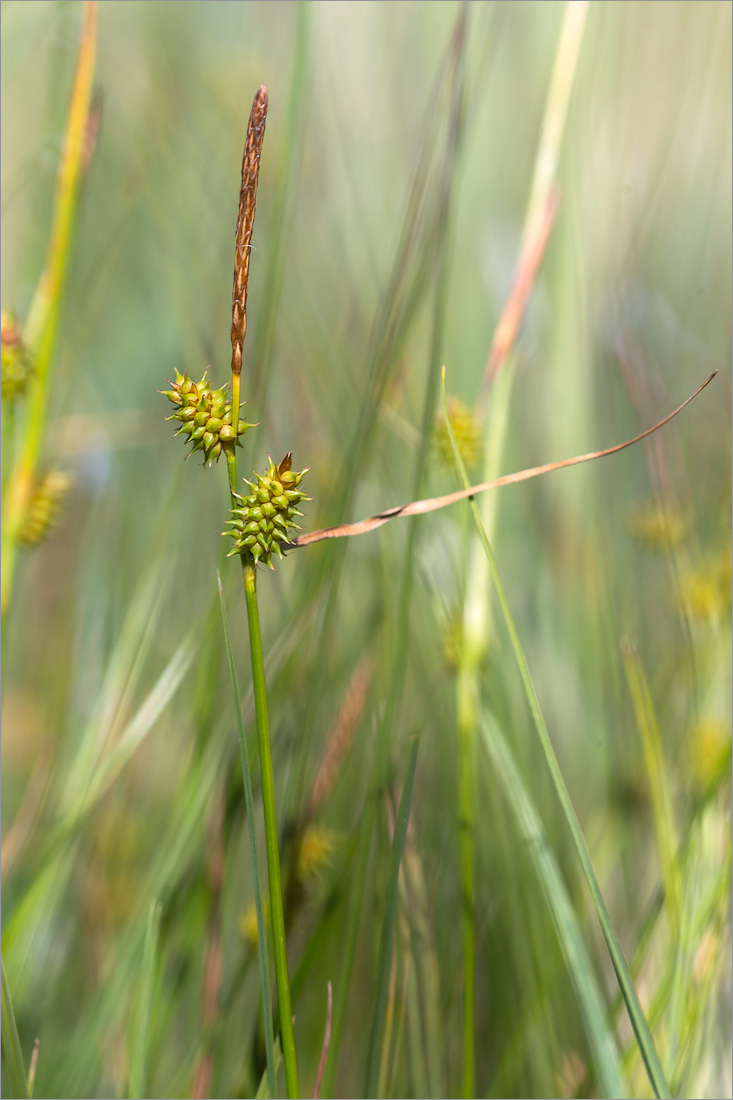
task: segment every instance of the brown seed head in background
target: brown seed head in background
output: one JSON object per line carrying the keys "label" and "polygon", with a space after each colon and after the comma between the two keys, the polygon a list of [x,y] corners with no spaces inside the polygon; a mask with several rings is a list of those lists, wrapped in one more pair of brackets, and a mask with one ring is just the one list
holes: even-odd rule
{"label": "brown seed head in background", "polygon": [[243,156],[239,205],[235,241],[235,255],[231,336],[232,350],[232,374],[240,375],[242,367],[242,352],[246,331],[246,313],[251,243],[256,207],[256,200],[260,158],[264,135],[268,102],[266,86],[262,83],[254,99],[250,115]]}

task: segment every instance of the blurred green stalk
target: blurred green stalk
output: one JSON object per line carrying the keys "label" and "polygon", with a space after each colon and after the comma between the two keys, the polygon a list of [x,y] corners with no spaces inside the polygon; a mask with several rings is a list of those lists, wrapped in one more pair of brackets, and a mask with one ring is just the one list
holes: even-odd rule
{"label": "blurred green stalk", "polygon": [[11,995],[3,963],[0,963],[2,984],[2,1053],[5,1066],[4,1080],[6,1085],[8,1095],[23,1099],[29,1097],[29,1092],[23,1055],[16,1024]]}
{"label": "blurred green stalk", "polygon": [[[556,756],[531,678],[530,672],[509,605],[493,552],[476,502],[470,497],[469,502],[480,541],[485,553],[492,581],[510,639],[515,658],[549,772],[574,842],[581,866],[608,949],[632,1026],[655,1096],[659,1098],[669,1098],[671,1094],[654,1043],[647,1021],[640,1003],[619,941],[614,929],[597,880],[587,846]],[[443,410],[457,468],[461,480],[467,488],[470,483],[451,427],[445,396],[445,374],[443,380]]]}
{"label": "blurred green stalk", "polygon": [[84,175],[87,154],[85,138],[90,105],[96,46],[97,0],[85,0],[83,25],[57,182],[51,235],[46,266],[32,303],[24,335],[34,363],[19,458],[12,471],[3,510],[0,602],[3,618],[8,608],[14,580],[19,538],[32,496],[45,436],[51,373],[82,180]]}
{"label": "blurred green stalk", "polygon": [[131,1100],[142,1100],[148,1093],[148,1083],[147,1078],[150,1042],[150,1032],[153,997],[162,907],[160,901],[156,899],[150,904],[143,952],[136,1020],[131,1047],[131,1057],[129,1093]]}

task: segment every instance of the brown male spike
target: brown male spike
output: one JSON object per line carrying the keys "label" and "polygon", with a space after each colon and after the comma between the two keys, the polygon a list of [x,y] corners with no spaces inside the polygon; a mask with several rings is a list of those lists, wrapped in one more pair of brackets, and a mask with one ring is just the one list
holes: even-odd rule
{"label": "brown male spike", "polygon": [[246,314],[251,244],[255,214],[260,158],[264,135],[268,103],[266,86],[262,83],[254,99],[250,115],[243,156],[239,205],[235,241],[235,263],[234,270],[231,336],[232,352],[231,374],[239,376],[242,369],[242,352],[246,332],[247,318]]}

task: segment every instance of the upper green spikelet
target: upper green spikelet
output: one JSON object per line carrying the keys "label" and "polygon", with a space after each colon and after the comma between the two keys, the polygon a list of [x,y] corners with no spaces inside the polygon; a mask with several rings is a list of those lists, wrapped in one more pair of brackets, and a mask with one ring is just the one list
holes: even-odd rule
{"label": "upper green spikelet", "polygon": [[195,382],[185,374],[181,375],[176,369],[176,377],[171,390],[160,390],[176,407],[176,411],[166,419],[180,421],[181,425],[175,435],[184,435],[185,441],[194,444],[190,453],[202,450],[205,463],[210,465],[224,453],[232,452],[245,432],[253,426],[237,417],[228,398],[228,384],[216,390],[211,388],[207,379],[207,371],[199,382]]}
{"label": "upper green spikelet", "polygon": [[296,506],[303,501],[311,500],[298,487],[308,467],[297,473],[292,470],[292,454],[288,453],[277,467],[270,457],[268,468],[264,474],[255,474],[256,481],[245,480],[250,490],[250,495],[241,496],[234,494],[240,503],[232,512],[233,517],[229,522],[233,529],[223,533],[235,539],[235,545],[229,556],[236,554],[249,556],[255,563],[267,564],[273,570],[272,555],[276,554],[282,559],[284,546],[292,541],[289,532],[300,529],[293,519],[303,515]]}

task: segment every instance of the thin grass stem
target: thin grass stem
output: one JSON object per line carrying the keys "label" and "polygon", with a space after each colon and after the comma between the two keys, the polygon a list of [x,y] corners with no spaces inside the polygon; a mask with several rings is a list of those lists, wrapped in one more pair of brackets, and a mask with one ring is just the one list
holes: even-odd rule
{"label": "thin grass stem", "polygon": [[17,1029],[10,990],[5,970],[4,963],[0,963],[2,983],[2,1038],[3,1058],[5,1065],[4,1079],[7,1084],[9,1095],[26,1100],[29,1096],[28,1083],[22,1050]]}
{"label": "thin grass stem", "polygon": [[281,876],[267,698],[256,586],[256,564],[243,560],[244,585],[249,627],[250,646],[260,762],[270,896],[271,914],[282,1045],[288,1098],[299,1097],[298,1071],[287,962]]}
{"label": "thin grass stem", "polygon": [[263,1005],[264,1030],[269,1096],[273,1098],[277,1095],[275,1053],[272,1020],[272,1008],[267,945],[267,927],[265,922],[256,834],[254,800],[241,705],[235,667],[230,642],[221,578],[217,572],[218,586],[222,620],[236,715],[243,782],[254,884],[255,904],[258,938],[257,942],[261,992]]}

